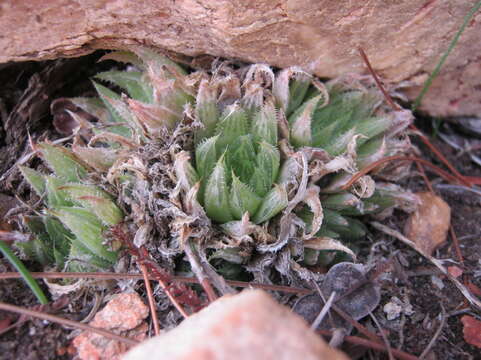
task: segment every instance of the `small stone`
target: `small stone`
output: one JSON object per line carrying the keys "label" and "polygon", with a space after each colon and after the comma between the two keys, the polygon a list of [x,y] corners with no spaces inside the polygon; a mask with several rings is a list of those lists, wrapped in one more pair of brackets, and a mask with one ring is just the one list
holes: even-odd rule
{"label": "small stone", "polygon": [[[149,312],[148,308],[137,293],[123,293],[117,295],[111,300],[107,304],[104,309],[97,313],[93,320],[88,324],[94,327],[106,329],[130,338],[141,341],[145,339],[148,326],[143,320],[146,318]],[[116,360],[130,348],[127,344],[112,340],[91,332],[84,331],[73,340],[73,345],[77,348],[78,356],[81,360],[97,360],[108,359]]]}
{"label": "small stone", "polygon": [[430,256],[436,248],[445,243],[450,225],[451,210],[448,204],[441,198],[429,192],[417,193],[421,201],[419,208],[415,212],[411,214],[406,224],[404,232],[407,238],[413,241],[419,249]]}
{"label": "small stone", "polygon": [[386,314],[387,320],[396,320],[403,312],[406,316],[410,316],[414,314],[413,308],[408,299],[406,299],[403,301],[396,297],[392,297],[390,301],[384,305],[383,310]]}
{"label": "small stone", "polygon": [[341,352],[328,346],[321,337],[310,329],[305,321],[285,307],[280,305],[264,292],[259,290],[247,290],[237,295],[223,297],[211,304],[206,308],[188,318],[176,328],[162,335],[153,338],[135,347],[124,356],[122,360],[152,360],[161,359],[178,360],[182,359],[209,360],[218,360],[222,359],[239,360],[243,359],[280,360],[286,359],[320,360],[324,359],[335,360],[344,360],[348,358]]}

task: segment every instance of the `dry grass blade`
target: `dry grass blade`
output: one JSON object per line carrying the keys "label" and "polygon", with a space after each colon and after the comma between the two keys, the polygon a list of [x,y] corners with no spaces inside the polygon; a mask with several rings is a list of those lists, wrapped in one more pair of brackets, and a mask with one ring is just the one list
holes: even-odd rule
{"label": "dry grass blade", "polygon": [[121,336],[106,330],[97,328],[84,324],[74,321],[38,311],[27,309],[17,306],[1,302],[0,303],[0,310],[3,310],[37,318],[49,321],[70,327],[87,331],[93,332],[111,339],[118,341],[123,342],[130,345],[137,345],[139,342],[136,340]]}
{"label": "dry grass blade", "polygon": [[[388,352],[387,351],[385,344],[373,341],[359,337],[355,336],[345,336],[344,340],[352,344],[364,346],[364,347],[380,351]],[[418,357],[412,355],[397,349],[392,349],[391,351],[396,358],[403,360],[418,360]],[[319,334],[327,336],[332,336],[332,332],[327,330],[316,330]]]}
{"label": "dry grass blade", "polygon": [[428,345],[419,357],[419,360],[420,360],[424,359],[432,348],[439,337],[440,336],[446,322],[447,316],[446,317],[446,312],[442,304],[440,304],[442,311],[440,315],[441,315],[441,320],[440,324],[433,337],[431,340]]}
{"label": "dry grass blade", "polygon": [[[107,272],[32,272],[31,274],[33,278],[58,279],[77,279],[86,278],[103,280],[118,279],[143,279],[142,274],[119,273]],[[276,285],[256,283],[252,283],[240,281],[226,280],[229,285],[242,288],[255,288],[273,291],[303,295],[311,294],[312,290],[308,289]],[[172,279],[179,282],[194,284],[198,283],[198,279],[187,277],[173,276]],[[0,279],[17,279],[22,276],[16,272],[6,272],[4,273],[0,273]],[[152,275],[148,275],[149,280],[156,280],[156,278]]]}
{"label": "dry grass blade", "polygon": [[159,322],[157,316],[155,303],[152,290],[148,276],[148,273],[146,268],[145,265],[140,265],[140,267],[144,281],[146,289],[151,315],[154,327],[154,331],[156,336],[160,334],[160,329]]}
{"label": "dry grass blade", "polygon": [[475,306],[479,309],[481,309],[481,301],[471,294],[469,290],[458,280],[449,273],[439,260],[427,254],[417,247],[415,243],[397,231],[388,227],[377,222],[371,222],[370,224],[377,229],[401,241],[409,246],[418,252],[427,259],[435,265],[447,278],[454,283],[454,284],[471,304]]}
{"label": "dry grass blade", "polygon": [[431,168],[446,180],[452,182],[456,183],[460,180],[458,178],[450,174],[426,160],[417,157],[411,156],[406,156],[396,155],[392,156],[386,157],[367,166],[363,169],[354,175],[352,177],[345,185],[341,187],[341,190],[346,190],[362,177],[380,165],[386,162],[390,162],[395,160],[404,161],[413,161],[418,162]]}

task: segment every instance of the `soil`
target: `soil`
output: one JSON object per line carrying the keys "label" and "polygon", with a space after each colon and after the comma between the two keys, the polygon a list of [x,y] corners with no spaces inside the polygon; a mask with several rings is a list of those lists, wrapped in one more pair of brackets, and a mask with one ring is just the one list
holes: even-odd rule
{"label": "soil", "polygon": [[[413,250],[393,238],[371,229],[371,233],[360,246],[359,262],[375,259],[379,261],[387,260],[394,254],[395,271],[379,276],[382,297],[380,304],[374,313],[387,335],[391,346],[417,356],[424,351],[440,326],[443,309],[448,318],[427,359],[472,359],[481,358],[479,349],[466,343],[463,338],[461,316],[469,314],[479,319],[481,315],[468,306],[460,292],[427,261]],[[18,158],[27,151],[28,133],[35,137],[61,137],[53,128],[49,108],[51,101],[60,96],[76,96],[94,91],[87,79],[108,65],[95,63],[102,54],[99,52],[83,58],[34,63],[6,64],[0,66],[0,114],[2,125],[0,143],[0,177],[5,176],[0,183],[0,193],[11,196],[23,190],[16,188],[18,181],[17,175],[9,170]],[[452,207],[452,224],[459,241],[465,264],[459,264],[452,238],[433,255],[439,259],[445,259],[463,269],[463,280],[468,281],[481,288],[480,268],[481,264],[481,196],[459,189],[438,188],[437,184],[445,183],[436,174],[428,173],[437,193]],[[19,316],[0,311],[0,359],[68,359],[73,357],[71,346],[72,330],[40,320],[27,320],[2,334],[6,323],[14,324]],[[21,280],[0,280],[0,301],[26,307],[34,307],[37,301]],[[481,177],[481,166],[474,163],[467,154],[459,156],[457,151],[437,137],[430,137],[433,144],[437,146],[462,174]],[[53,311],[57,315],[76,320],[84,319],[92,306],[92,294],[78,294],[67,305]],[[382,307],[394,297],[412,305],[412,314],[388,321]],[[348,353],[355,358],[386,358],[384,354],[351,347]],[[415,174],[411,175],[403,184],[414,191],[426,191],[423,179]],[[396,212],[385,224],[402,232],[407,215],[400,212]],[[423,157],[440,166],[439,162],[423,144],[413,139]],[[434,132],[428,119],[422,119],[416,124],[429,136]],[[469,134],[458,132],[455,126],[446,123],[440,127],[440,132],[449,127],[465,140],[470,141]],[[0,258],[0,272],[12,271],[11,265]],[[35,264],[26,263],[30,270],[39,270]],[[143,292],[140,284],[138,289]]]}

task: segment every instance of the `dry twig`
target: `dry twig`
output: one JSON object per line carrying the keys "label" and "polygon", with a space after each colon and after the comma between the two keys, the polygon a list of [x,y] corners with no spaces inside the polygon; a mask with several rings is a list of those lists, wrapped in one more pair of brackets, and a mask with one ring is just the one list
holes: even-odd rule
{"label": "dry twig", "polygon": [[91,326],[67,319],[53,315],[38,311],[27,309],[17,306],[1,302],[0,303],[0,310],[8,311],[49,321],[60,324],[66,326],[96,333],[105,337],[131,345],[137,345],[139,342],[135,340],[122,336],[116,334],[106,330],[97,328]]}

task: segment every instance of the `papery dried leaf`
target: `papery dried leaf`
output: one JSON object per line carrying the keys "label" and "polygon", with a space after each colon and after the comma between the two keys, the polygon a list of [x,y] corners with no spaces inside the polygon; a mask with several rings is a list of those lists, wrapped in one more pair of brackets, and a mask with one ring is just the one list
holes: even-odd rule
{"label": "papery dried leaf", "polygon": [[314,238],[304,241],[304,247],[310,249],[320,251],[324,251],[328,250],[335,251],[341,251],[353,257],[354,261],[357,258],[353,251],[339,241],[331,238],[323,237],[317,237],[319,238]]}
{"label": "papery dried leaf", "polygon": [[132,114],[136,119],[142,128],[148,128],[150,134],[157,135],[161,132],[158,131],[163,128],[172,129],[176,126],[181,116],[181,114],[162,105],[154,104],[150,104],[131,99],[128,99],[127,102]]}
{"label": "papery dried leaf", "polygon": [[311,82],[310,76],[300,68],[296,67],[290,67],[279,72],[276,77],[273,87],[273,93],[278,103],[288,116],[296,109],[297,109],[304,99]]}
{"label": "papery dried leaf", "polygon": [[321,202],[319,196],[319,192],[320,190],[318,186],[314,185],[310,185],[307,190],[305,197],[303,201],[308,205],[313,215],[312,221],[310,225],[310,233],[305,235],[306,239],[312,237],[318,232],[321,227],[324,218],[324,214]]}
{"label": "papery dried leaf", "polygon": [[129,63],[135,66],[140,69],[144,69],[144,64],[140,58],[135,53],[126,51],[113,51],[102,56],[98,61],[99,62],[108,60],[112,60],[123,63]]}
{"label": "papery dried leaf", "polygon": [[182,189],[187,192],[199,181],[199,177],[196,171],[192,166],[190,162],[190,156],[186,151],[182,151],[175,155],[174,170],[178,181]]}

